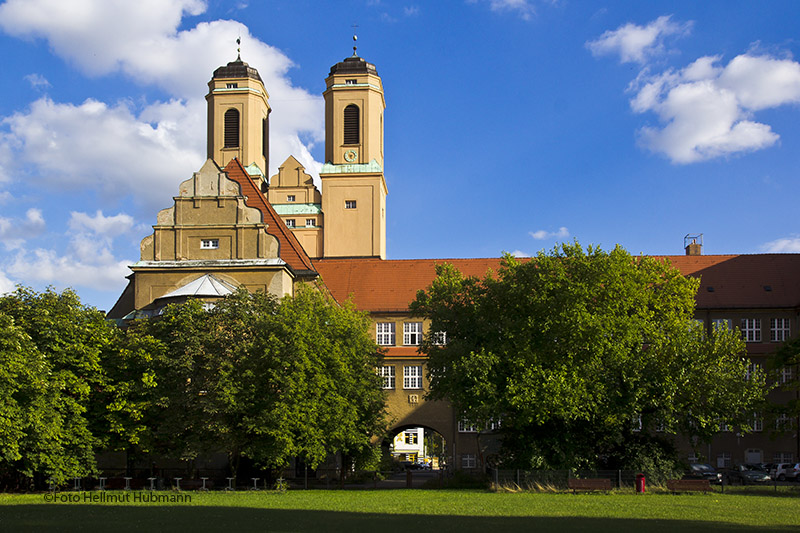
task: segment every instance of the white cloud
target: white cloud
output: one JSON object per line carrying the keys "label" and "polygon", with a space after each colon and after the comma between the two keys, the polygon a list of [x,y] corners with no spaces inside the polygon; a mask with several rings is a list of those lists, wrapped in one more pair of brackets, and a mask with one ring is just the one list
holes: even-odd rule
{"label": "white cloud", "polygon": [[89,231],[98,235],[110,237],[114,237],[125,233],[131,230],[134,225],[134,219],[129,215],[122,213],[112,216],[104,216],[101,210],[98,210],[94,217],[85,213],[77,212],[71,212],[71,217],[69,221],[68,226],[71,230],[79,232]]}
{"label": "white cloud", "polygon": [[564,239],[569,237],[569,230],[565,227],[561,227],[555,232],[549,232],[545,230],[539,230],[534,232],[530,232],[530,234],[534,239],[538,240],[551,239],[549,238]]}
{"label": "white cloud", "polygon": [[525,252],[518,250],[511,252],[512,257],[523,258],[531,257],[531,255]]}
{"label": "white cloud", "polygon": [[25,219],[12,219],[0,217],[0,240],[8,250],[18,248],[28,239],[36,236],[42,233],[45,229],[46,225],[41,210],[34,208],[30,208],[26,213]]}
{"label": "white cloud", "polygon": [[614,30],[605,31],[598,39],[585,43],[594,56],[611,55],[619,55],[621,63],[630,62],[643,63],[652,57],[663,53],[665,37],[673,35],[681,36],[687,34],[691,29],[693,22],[679,23],[673,22],[670,15],[665,15],[658,18],[645,26],[641,26],[631,23],[626,24]]}
{"label": "white cloud", "polygon": [[0,296],[14,291],[16,287],[14,282],[9,279],[1,269],[0,272]]}
{"label": "white cloud", "polygon": [[30,83],[31,87],[38,90],[44,89],[50,87],[51,85],[47,79],[43,76],[39,74],[34,73],[25,76],[24,79]]}
{"label": "white cloud", "polygon": [[[487,0],[491,10],[497,12],[510,12],[515,13],[524,20],[530,20],[532,16],[536,13],[532,0]],[[479,0],[467,0],[468,3],[475,3]]]}
{"label": "white cloud", "polygon": [[762,251],[770,253],[800,253],[800,236],[795,236],[791,237],[778,239],[767,243],[761,246]]}
{"label": "white cloud", "polygon": [[[16,168],[19,175],[33,167],[37,172],[25,178],[56,190],[80,190],[86,188],[98,190],[107,197],[118,199],[131,195],[151,210],[163,206],[174,193],[179,182],[188,178],[201,164],[204,158],[202,147],[205,130],[203,116],[204,107],[200,101],[191,103],[174,102],[149,107],[138,118],[125,103],[110,105],[90,99],[79,105],[55,103],[46,97],[34,102],[26,113],[17,113],[3,120],[9,132],[0,136],[0,143],[8,146],[10,150],[0,151],[2,155],[15,154],[11,160],[0,159],[0,164],[8,169]],[[148,118],[154,123],[143,121],[141,117]]]}
{"label": "white cloud", "polygon": [[639,140],[648,149],[665,155],[674,163],[685,164],[737,153],[758,150],[774,145],[780,137],[768,125],[753,120],[753,112],[763,109],[800,102],[800,64],[788,59],[777,59],[767,56],[753,56],[744,54],[736,57],[723,67],[718,56],[701,57],[680,71],[669,71],[653,76],[641,74],[628,89],[636,93],[631,101],[632,110],[639,113],[654,111],[662,123],[661,127],[644,126],[639,132]]}
{"label": "white cloud", "polygon": [[[236,38],[242,37],[242,57],[259,71],[270,96],[271,114],[271,175],[289,154],[295,155],[314,176],[321,164],[311,158],[310,147],[324,139],[323,104],[322,97],[293,86],[286,75],[293,63],[283,53],[251,36],[247,27],[238,22],[226,20],[199,23],[193,28],[181,31],[177,29],[184,14],[200,15],[205,9],[204,3],[196,0],[77,0],[67,3],[60,0],[10,0],[0,7],[0,27],[12,36],[45,38],[55,53],[71,62],[87,74],[96,76],[122,72],[140,84],[158,86],[176,98],[172,102],[151,104],[137,116],[123,104],[104,104],[90,100],[79,106],[42,100],[34,104],[30,112],[12,116],[12,135],[0,141],[0,179],[11,174],[9,150],[1,145],[22,145],[29,159],[45,175],[58,159],[72,175],[60,174],[66,188],[92,180],[102,167],[101,186],[106,186],[106,193],[115,194],[118,185],[108,187],[125,170],[128,183],[121,183],[120,193],[125,194],[136,188],[152,206],[156,198],[170,197],[178,183],[200,167],[205,157],[206,84],[214,69],[234,59]],[[58,149],[69,145],[79,149],[73,157],[66,148],[46,158],[35,153],[35,139],[25,133],[25,129],[47,132],[49,140],[59,136]],[[90,115],[90,122],[100,130],[84,128],[83,135],[72,141],[64,140],[68,120]],[[109,130],[118,125],[124,139],[115,139]],[[138,165],[125,165],[136,152]],[[96,150],[80,149],[92,145],[95,139],[99,141]]]}

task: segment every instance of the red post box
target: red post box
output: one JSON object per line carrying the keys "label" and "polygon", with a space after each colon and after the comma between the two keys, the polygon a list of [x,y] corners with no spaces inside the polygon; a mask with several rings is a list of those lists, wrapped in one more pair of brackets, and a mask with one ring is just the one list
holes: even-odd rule
{"label": "red post box", "polygon": [[646,479],[644,473],[640,473],[636,475],[635,485],[637,493],[646,493]]}

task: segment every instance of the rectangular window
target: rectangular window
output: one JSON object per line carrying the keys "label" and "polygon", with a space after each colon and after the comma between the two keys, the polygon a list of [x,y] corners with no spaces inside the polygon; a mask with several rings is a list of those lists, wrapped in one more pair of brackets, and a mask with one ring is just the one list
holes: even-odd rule
{"label": "rectangular window", "polygon": [[632,431],[637,432],[641,431],[643,427],[641,414],[640,414],[633,416],[632,425]]}
{"label": "rectangular window", "polygon": [[725,318],[721,318],[717,319],[712,319],[712,330],[728,330],[732,329],[732,323],[731,319]]}
{"label": "rectangular window", "polygon": [[422,338],[422,322],[410,322],[408,323],[404,323],[404,329],[403,344],[408,346],[413,345],[420,345]]}
{"label": "rectangular window", "polygon": [[690,464],[694,464],[698,463],[699,460],[697,455],[694,451],[687,456],[687,460]]}
{"label": "rectangular window", "polygon": [[306,219],[305,224],[306,227],[314,227],[315,225],[315,220],[313,219]]}
{"label": "rectangular window", "polygon": [[387,366],[382,366],[380,369],[380,375],[382,378],[382,389],[395,389],[395,366],[391,365]]}
{"label": "rectangular window", "polygon": [[788,340],[790,336],[790,320],[787,318],[774,318],[770,320],[770,340],[773,342],[782,342]]}
{"label": "rectangular window", "polygon": [[747,366],[745,378],[749,380],[757,373],[763,370],[761,363],[752,362]]}
{"label": "rectangular window", "polygon": [[357,204],[356,200],[345,200],[345,209],[356,209]]}
{"label": "rectangular window", "polygon": [[786,366],[781,368],[779,379],[780,383],[784,383],[791,382],[793,378],[793,370],[791,366]]}
{"label": "rectangular window", "polygon": [[294,219],[287,219],[286,222],[287,227],[291,228],[295,228],[296,226],[296,220]]}
{"label": "rectangular window", "polygon": [[219,247],[219,239],[205,239],[201,240],[201,249],[218,249]]}
{"label": "rectangular window", "polygon": [[295,195],[287,195],[287,202],[295,202]]}
{"label": "rectangular window", "polygon": [[493,419],[489,421],[488,428],[491,431],[495,431],[500,429],[501,427],[501,421],[502,420],[498,419],[496,421]]}
{"label": "rectangular window", "polygon": [[760,413],[754,413],[753,424],[753,431],[755,432],[759,432],[763,431],[763,420],[761,417]]}
{"label": "rectangular window", "polygon": [[463,433],[477,433],[477,426],[474,424],[463,419],[458,421],[458,432]]}
{"label": "rectangular window", "polygon": [[462,469],[473,469],[477,467],[476,456],[475,454],[461,454],[461,465]]}
{"label": "rectangular window", "polygon": [[418,443],[418,434],[415,430],[414,432],[405,432],[404,435],[404,440],[405,444],[410,445],[417,445]]}
{"label": "rectangular window", "polygon": [[732,466],[731,456],[730,452],[720,452],[717,456],[717,468],[728,468]]}
{"label": "rectangular window", "polygon": [[376,344],[383,346],[391,346],[395,345],[395,322],[387,322],[385,323],[376,323]]}
{"label": "rectangular window", "polygon": [[446,333],[447,332],[441,331],[437,332],[434,332],[431,337],[432,344],[440,346],[446,345],[447,342]]}
{"label": "rectangular window", "polygon": [[346,79],[345,82],[346,85],[356,85],[358,82],[358,80],[356,79]]}
{"label": "rectangular window", "polygon": [[226,88],[230,89],[234,88],[238,88],[238,83],[227,83],[226,86]]}
{"label": "rectangular window", "polygon": [[743,339],[747,342],[761,342],[761,319],[741,319],[741,331]]}
{"label": "rectangular window", "polygon": [[784,413],[776,417],[776,430],[781,431],[788,431],[792,429],[793,425],[793,420],[786,414]]}
{"label": "rectangular window", "polygon": [[792,452],[775,452],[773,456],[773,463],[790,463],[794,461],[794,456]]}
{"label": "rectangular window", "polygon": [[414,365],[412,366],[404,366],[404,382],[403,389],[422,389],[422,365]]}

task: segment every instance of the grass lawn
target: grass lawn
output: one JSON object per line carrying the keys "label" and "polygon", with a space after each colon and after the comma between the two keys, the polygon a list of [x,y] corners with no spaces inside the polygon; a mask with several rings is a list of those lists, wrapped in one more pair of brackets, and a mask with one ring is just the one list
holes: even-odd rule
{"label": "grass lawn", "polygon": [[[142,531],[271,531],[361,531],[386,532],[414,530],[437,533],[449,531],[493,533],[499,531],[606,531],[635,530],[649,533],[667,531],[800,531],[800,499],[796,492],[752,494],[646,494],[614,493],[608,494],[494,493],[482,491],[385,490],[379,491],[314,491],[211,493],[183,492],[192,502],[176,503],[146,503],[133,501],[133,493],[110,492],[106,495],[128,495],[129,503],[94,503],[83,501],[82,493],[59,493],[80,500],[76,502],[46,503],[44,494],[14,495],[0,493],[0,531]],[[154,494],[169,497],[177,493],[162,492]]]}

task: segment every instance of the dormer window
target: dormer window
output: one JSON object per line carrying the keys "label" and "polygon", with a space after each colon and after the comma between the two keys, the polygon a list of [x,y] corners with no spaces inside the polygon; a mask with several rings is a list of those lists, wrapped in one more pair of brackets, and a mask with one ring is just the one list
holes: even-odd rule
{"label": "dormer window", "polygon": [[201,249],[218,249],[219,247],[219,239],[205,239],[201,240]]}

